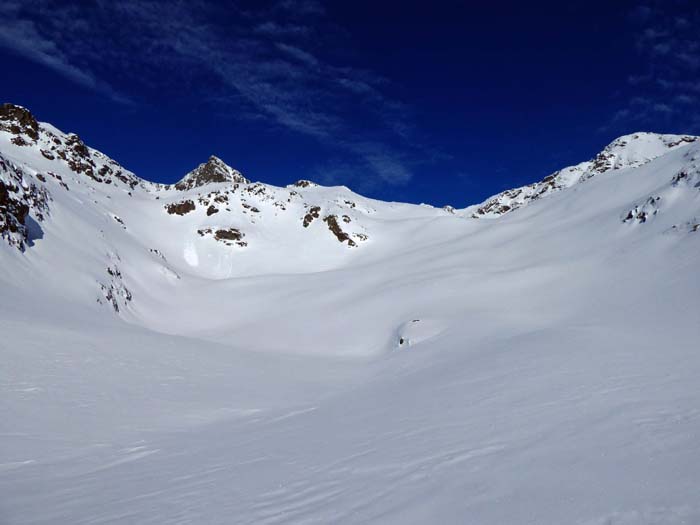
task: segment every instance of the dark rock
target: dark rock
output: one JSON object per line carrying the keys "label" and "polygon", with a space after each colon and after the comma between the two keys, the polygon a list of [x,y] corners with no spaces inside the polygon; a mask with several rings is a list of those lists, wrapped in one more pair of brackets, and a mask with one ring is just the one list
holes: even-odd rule
{"label": "dark rock", "polygon": [[240,230],[233,228],[227,229],[219,229],[214,232],[214,236],[216,240],[228,240],[237,241],[241,240],[244,236],[244,234],[240,232]]}
{"label": "dark rock", "polygon": [[296,187],[305,188],[318,186],[317,184],[311,181],[302,179],[303,180],[299,180],[292,185],[292,186]]}
{"label": "dark rock", "polygon": [[174,214],[182,216],[196,209],[195,203],[191,200],[186,200],[176,203],[169,204],[166,209],[169,214]]}
{"label": "dark rock", "polygon": [[9,186],[0,179],[0,233],[7,231],[13,233],[17,233],[23,231],[26,218],[29,212],[29,206],[17,198],[18,187]]}
{"label": "dark rock", "polygon": [[346,242],[349,244],[347,245],[353,247],[358,246],[342,229],[338,223],[336,215],[329,215],[322,220],[327,224],[329,229],[341,243]]}
{"label": "dark rock", "polygon": [[219,183],[248,184],[249,182],[241,173],[227,165],[220,159],[212,155],[207,162],[200,165],[175,184],[175,188],[182,191],[190,189],[211,183]]}
{"label": "dark rock", "polygon": [[11,132],[16,135],[25,134],[35,141],[39,139],[39,127],[38,123],[32,114],[25,108],[13,104],[5,103],[0,106],[0,129]]}
{"label": "dark rock", "polygon": [[245,247],[248,243],[242,240],[246,235],[237,228],[218,229],[214,230],[211,228],[197,230],[198,234],[203,237],[207,235],[213,235],[214,239],[227,245],[232,246],[235,244],[241,247]]}
{"label": "dark rock", "polygon": [[319,206],[314,206],[309,209],[308,213],[304,216],[303,221],[303,225],[305,228],[309,226],[313,220],[319,218],[321,209]]}

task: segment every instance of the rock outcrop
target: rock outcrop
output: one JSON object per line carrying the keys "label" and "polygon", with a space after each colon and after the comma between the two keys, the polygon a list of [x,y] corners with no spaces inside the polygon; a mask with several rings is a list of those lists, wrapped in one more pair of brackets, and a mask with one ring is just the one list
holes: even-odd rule
{"label": "rock outcrop", "polygon": [[0,236],[11,246],[23,251],[31,240],[28,224],[31,216],[36,222],[43,222],[49,211],[50,196],[45,188],[38,184],[27,182],[28,178],[20,167],[0,155]]}
{"label": "rock outcrop", "polygon": [[179,190],[187,190],[213,183],[248,184],[250,181],[243,176],[240,172],[232,168],[217,157],[212,155],[206,163],[201,164],[182,178],[179,182],[175,184],[175,188]]}

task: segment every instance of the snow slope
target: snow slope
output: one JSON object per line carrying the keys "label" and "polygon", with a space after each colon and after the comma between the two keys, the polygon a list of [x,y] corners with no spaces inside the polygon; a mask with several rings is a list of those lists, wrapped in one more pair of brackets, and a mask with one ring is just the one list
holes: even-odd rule
{"label": "snow slope", "polygon": [[0,113],[0,167],[2,224],[9,224],[0,243],[0,389],[0,523],[574,523],[579,524],[700,523],[700,405],[699,372],[700,144],[693,137],[644,134],[621,138],[603,151],[606,168],[584,167],[558,188],[488,222],[472,218],[475,208],[457,211],[370,200],[341,187],[326,189],[303,180],[284,189],[252,182],[214,157],[184,177],[179,189],[146,182],[77,140],[13,107]]}
{"label": "snow slope", "polygon": [[472,218],[493,218],[515,210],[533,201],[583,182],[597,175],[610,171],[641,166],[673,149],[698,141],[698,137],[686,135],[664,135],[652,133],[636,133],[620,137],[607,146],[591,160],[564,168],[546,177],[542,181],[519,188],[507,190],[488,199],[480,205],[472,206],[460,212],[464,214],[471,213]]}

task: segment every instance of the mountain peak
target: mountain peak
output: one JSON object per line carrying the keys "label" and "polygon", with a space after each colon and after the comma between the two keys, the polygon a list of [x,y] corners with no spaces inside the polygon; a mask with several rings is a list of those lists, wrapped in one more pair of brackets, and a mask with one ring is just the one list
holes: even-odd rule
{"label": "mountain peak", "polygon": [[174,187],[179,190],[185,190],[213,183],[248,184],[250,181],[243,176],[240,172],[234,169],[215,155],[211,155],[205,164],[203,163],[183,177]]}
{"label": "mountain peak", "polygon": [[35,141],[38,137],[39,125],[35,118],[29,110],[23,107],[9,103],[0,104],[0,129],[11,133],[17,136],[23,134],[28,136]]}
{"label": "mountain peak", "polygon": [[591,160],[590,171],[601,173],[614,169],[637,167],[663,154],[669,150],[682,145],[697,141],[700,137],[688,135],[664,134],[649,132],[638,132],[619,137],[609,144]]}
{"label": "mountain peak", "polygon": [[638,132],[619,137],[610,143],[592,159],[560,170],[547,176],[539,182],[506,191],[493,196],[477,207],[471,216],[475,218],[488,217],[497,217],[517,209],[551,193],[563,190],[606,172],[626,168],[637,168],[663,155],[673,149],[699,141],[700,137],[689,135],[663,134],[648,132]]}

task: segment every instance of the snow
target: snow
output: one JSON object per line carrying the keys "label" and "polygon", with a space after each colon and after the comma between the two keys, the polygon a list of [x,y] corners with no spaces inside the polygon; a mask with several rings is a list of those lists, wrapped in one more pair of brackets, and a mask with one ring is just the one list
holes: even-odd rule
{"label": "snow", "polygon": [[594,158],[588,161],[564,168],[546,177],[540,182],[505,191],[488,199],[483,204],[471,206],[459,212],[460,215],[475,218],[496,218],[505,213],[513,211],[528,204],[532,201],[573,186],[608,171],[641,166],[669,151],[697,141],[699,137],[641,132],[620,137],[608,145]]}
{"label": "snow", "polygon": [[[49,176],[50,216],[39,223],[42,233],[24,252],[0,243],[0,421],[0,523],[298,523],[661,524],[700,523],[700,388],[700,323],[698,318],[700,234],[691,230],[700,215],[700,145],[694,141],[656,150],[657,139],[645,136],[633,153],[617,151],[613,167],[488,222],[429,207],[369,200],[341,187],[243,185],[219,212],[207,217],[203,204],[183,216],[167,214],[166,205],[229,187],[222,183],[181,191],[141,182],[132,189],[124,183],[101,184],[43,157],[35,146],[17,146],[0,130],[0,154],[23,168],[29,181],[50,170],[64,177],[70,192]],[[348,231],[369,236],[353,248],[335,238],[322,219],[327,213],[350,217]],[[199,228],[240,227],[248,246],[229,246],[196,232]],[[624,218],[652,196],[661,198],[646,222]],[[305,229],[301,218],[316,204],[323,212]],[[115,291],[120,312],[107,303],[99,285]],[[241,207],[241,197],[259,213]],[[265,194],[241,193],[250,186]]]}

